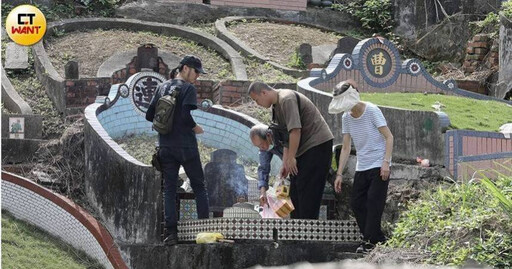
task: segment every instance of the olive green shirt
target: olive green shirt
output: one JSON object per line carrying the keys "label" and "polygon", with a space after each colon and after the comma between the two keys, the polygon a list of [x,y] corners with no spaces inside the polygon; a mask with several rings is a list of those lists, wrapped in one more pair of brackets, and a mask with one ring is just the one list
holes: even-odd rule
{"label": "olive green shirt", "polygon": [[298,92],[297,93],[300,99],[300,113],[298,108],[297,98],[293,90],[281,89],[276,91],[278,92],[278,103],[273,105],[273,118],[275,122],[281,126],[286,126],[287,130],[290,131],[297,128],[301,128],[301,136],[299,145],[296,156],[298,157],[308,150],[316,146],[333,139],[334,138],[329,127],[317,108],[306,96]]}

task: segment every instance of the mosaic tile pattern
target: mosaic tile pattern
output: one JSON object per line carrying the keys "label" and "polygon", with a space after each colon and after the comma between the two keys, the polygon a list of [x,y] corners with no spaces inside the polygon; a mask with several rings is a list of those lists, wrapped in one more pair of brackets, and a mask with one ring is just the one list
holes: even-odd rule
{"label": "mosaic tile pattern", "polygon": [[327,209],[328,209],[327,205],[321,205],[319,215],[319,220],[327,220],[328,218]]}
{"label": "mosaic tile pattern", "polygon": [[252,209],[236,207],[231,207],[223,210],[223,218],[233,218],[242,219],[240,218],[249,219],[261,219],[261,217],[258,212]]}
{"label": "mosaic tile pattern", "polygon": [[1,184],[1,200],[2,210],[8,210],[14,217],[30,223],[36,226],[52,235],[60,238],[77,249],[83,250],[91,257],[95,258],[106,268],[114,268],[102,248],[92,233],[78,220],[72,215],[62,208],[44,197],[26,188],[8,181],[2,179]]}
{"label": "mosaic tile pattern", "polygon": [[180,199],[180,220],[184,221],[187,220],[197,220],[198,218],[196,204],[195,200],[182,199],[181,201]]}
{"label": "mosaic tile pattern", "polygon": [[256,179],[249,177],[247,177],[248,181],[248,201],[250,202],[259,201],[259,197],[260,193],[257,186],[258,185],[258,181]]}
{"label": "mosaic tile pattern", "polygon": [[341,241],[352,242],[361,240],[361,235],[359,229],[354,221],[326,220],[307,220],[285,219],[242,219],[217,218],[213,219],[189,221],[179,221],[179,232],[178,236],[180,241],[194,241],[197,233],[204,232],[219,232],[229,239],[273,240],[273,234],[274,228],[277,232],[277,240],[283,240],[306,241],[332,241],[339,242]]}

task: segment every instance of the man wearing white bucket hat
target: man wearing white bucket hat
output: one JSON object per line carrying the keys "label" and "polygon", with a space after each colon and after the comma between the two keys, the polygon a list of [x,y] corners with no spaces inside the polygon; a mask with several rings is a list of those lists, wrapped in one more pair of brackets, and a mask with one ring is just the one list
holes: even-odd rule
{"label": "man wearing white bucket hat", "polygon": [[393,136],[380,109],[374,104],[367,102],[361,102],[355,81],[348,80],[340,83],[335,87],[332,100],[329,106],[329,114],[335,114],[343,112],[342,121],[343,146],[340,155],[339,164],[335,182],[335,191],[340,193],[343,179],[342,174],[351,150],[351,141],[354,141],[357,157],[356,172],[354,178],[351,206],[353,210],[364,241],[358,248],[356,252],[366,252],[370,250],[378,243],[384,242],[386,239],[381,229],[381,220],[386,200],[388,187],[393,143]]}

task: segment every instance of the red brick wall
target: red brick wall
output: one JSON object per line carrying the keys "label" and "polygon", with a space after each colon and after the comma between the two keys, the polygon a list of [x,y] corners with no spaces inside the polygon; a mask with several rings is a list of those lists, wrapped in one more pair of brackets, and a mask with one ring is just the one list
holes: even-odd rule
{"label": "red brick wall", "polygon": [[481,64],[485,64],[487,68],[493,69],[497,69],[499,64],[498,46],[497,42],[492,40],[488,35],[484,34],[476,34],[468,43],[466,50],[466,56],[465,60],[463,64],[463,68],[464,72],[469,73],[474,73]]}
{"label": "red brick wall", "polygon": [[111,78],[89,78],[91,79],[67,80],[65,81],[66,103],[66,108],[84,108],[88,105],[94,103],[97,95],[107,95],[110,89],[111,83]]}
{"label": "red brick wall", "polygon": [[252,7],[256,7],[274,9],[297,10],[306,10],[307,0],[212,0],[209,2],[213,5],[226,6]]}
{"label": "red brick wall", "polygon": [[[250,97],[247,94],[247,90],[251,82],[252,81],[228,80],[218,82],[210,80],[198,80],[195,85],[197,89],[197,97],[199,102],[206,98],[212,100],[214,104],[219,104],[225,106],[237,106],[250,101]],[[279,83],[276,84],[269,85],[277,89],[283,88],[288,89],[296,89],[296,83]]]}
{"label": "red brick wall", "polygon": [[[354,79],[357,83],[361,92],[370,92],[374,93],[383,92],[406,92],[411,93],[418,92],[422,93],[426,92],[433,93],[440,93],[442,90],[426,80],[426,79],[423,75],[414,76],[407,74],[400,74],[395,82],[390,86],[383,88],[374,87],[366,83],[366,82],[359,70],[341,70],[336,77],[325,82],[319,84],[314,87],[317,89],[322,90],[330,93],[338,83],[347,79],[348,78]],[[450,94],[448,91],[446,94]]]}
{"label": "red brick wall", "polygon": [[[459,130],[461,131],[449,131],[447,134],[448,144],[447,142],[448,160],[447,168],[452,175],[457,174],[457,179],[470,179],[475,171],[485,169],[498,171],[506,175],[512,175],[510,170],[504,170],[500,164],[510,167],[512,166],[512,158],[505,158],[485,160],[469,161],[458,161],[459,157],[470,156],[477,156],[501,153],[505,153],[512,152],[512,139],[486,132],[482,132]],[[486,171],[487,176],[493,178],[496,176],[494,171]],[[458,147],[456,140],[461,144],[461,151],[458,157],[456,152]]]}
{"label": "red brick wall", "polygon": [[[136,73],[141,71],[136,69],[137,60],[137,56],[133,58],[131,62],[126,65],[126,68],[124,68],[114,72],[112,76],[112,83],[114,84],[123,83],[131,76]],[[169,74],[170,69],[169,71],[168,65],[164,63],[161,57],[158,57],[159,67],[159,73],[163,75],[163,76],[167,78]]]}

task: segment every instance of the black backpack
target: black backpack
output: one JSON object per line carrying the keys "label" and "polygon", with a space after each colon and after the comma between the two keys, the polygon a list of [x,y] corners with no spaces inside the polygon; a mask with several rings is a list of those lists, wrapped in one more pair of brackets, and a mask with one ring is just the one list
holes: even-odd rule
{"label": "black backpack", "polygon": [[157,102],[155,110],[155,115],[153,121],[153,129],[155,130],[160,134],[169,134],[172,130],[174,117],[174,113],[177,101],[182,84],[179,79],[177,85],[172,85],[168,81],[160,86],[160,91],[162,91],[162,95]]}

